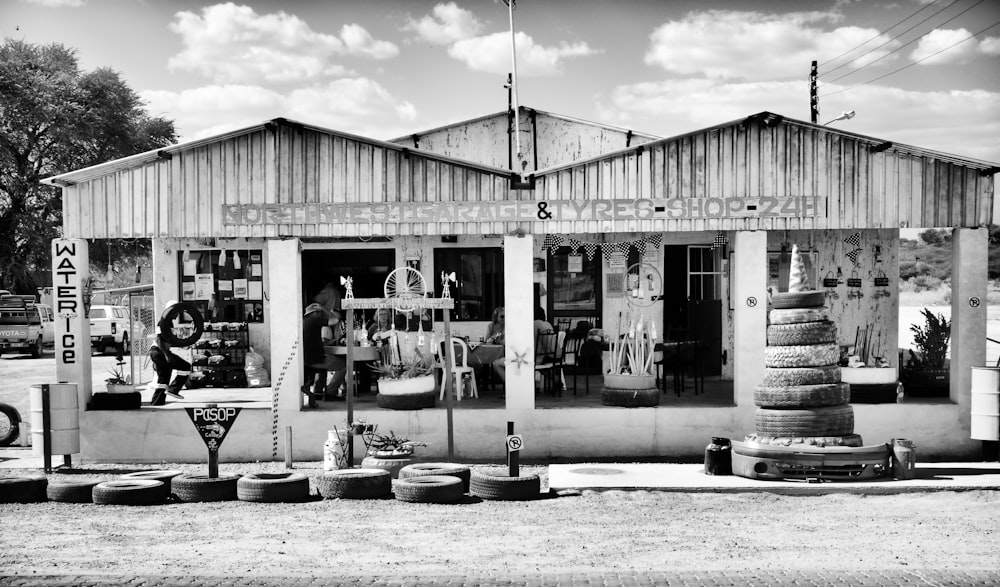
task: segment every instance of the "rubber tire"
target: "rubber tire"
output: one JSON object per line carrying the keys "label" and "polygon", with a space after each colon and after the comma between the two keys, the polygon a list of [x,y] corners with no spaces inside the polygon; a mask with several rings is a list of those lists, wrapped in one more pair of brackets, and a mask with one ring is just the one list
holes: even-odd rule
{"label": "rubber tire", "polygon": [[832,447],[836,446],[851,447],[860,447],[864,445],[861,436],[856,434],[850,434],[852,435],[819,437],[775,437],[752,435],[747,435],[744,441],[748,442],[772,446],[794,446],[799,445],[819,447]]}
{"label": "rubber tire", "polygon": [[362,461],[361,468],[366,469],[379,469],[388,471],[393,479],[398,478],[399,471],[406,466],[413,463],[413,457],[393,457],[387,458],[371,456],[366,456]]}
{"label": "rubber tire", "polygon": [[172,346],[181,347],[190,346],[200,339],[204,331],[204,319],[197,307],[193,304],[189,302],[180,302],[169,309],[163,318],[169,322],[171,322],[179,317],[182,313],[187,312],[192,318],[194,329],[191,336],[182,339],[177,337],[171,329],[161,334],[162,338]]}
{"label": "rubber tire", "polygon": [[823,366],[835,363],[839,360],[840,352],[839,346],[833,342],[828,344],[783,346],[769,346],[765,348],[765,366],[773,368],[793,368]]}
{"label": "rubber tire", "polygon": [[470,485],[470,494],[486,500],[515,501],[523,501],[537,499],[540,495],[540,480],[537,474],[524,475],[516,477],[509,477],[506,469],[494,468],[490,469],[476,469],[471,472]]}
{"label": "rubber tire", "polygon": [[41,358],[43,354],[44,349],[43,341],[40,335],[32,346],[30,350],[30,356],[33,358]]}
{"label": "rubber tire", "polygon": [[758,408],[755,414],[755,431],[760,436],[783,437],[809,437],[846,436],[854,433],[854,410],[849,404],[840,406],[820,407],[808,409],[797,409],[781,410]]}
{"label": "rubber tire", "polygon": [[116,345],[116,354],[120,354],[123,356],[130,353],[129,338],[127,333],[123,333],[122,341]]}
{"label": "rubber tire", "polygon": [[806,408],[843,405],[848,403],[851,395],[851,386],[844,383],[833,383],[829,384],[806,385],[779,387],[756,386],[754,393],[754,402],[758,407],[775,409]]}
{"label": "rubber tire", "polygon": [[92,490],[92,497],[93,503],[101,505],[155,505],[164,503],[164,484],[160,481],[137,479],[133,480],[125,480],[105,481],[94,486]]}
{"label": "rubber tire", "polygon": [[805,291],[803,292],[778,292],[772,293],[771,297],[772,307],[778,309],[815,308],[824,306],[826,302],[826,295],[824,291]]}
{"label": "rubber tire", "polygon": [[464,465],[449,463],[415,463],[403,467],[399,472],[398,479],[405,479],[424,476],[450,476],[459,478],[462,482],[463,492],[468,493],[469,489],[471,474],[471,469]]}
{"label": "rubber tire", "polygon": [[796,309],[779,309],[771,310],[770,315],[770,324],[783,324],[812,322],[829,321],[829,316],[824,308],[800,308]]}
{"label": "rubber tire", "polygon": [[378,407],[387,409],[400,410],[417,410],[425,408],[433,408],[438,394],[435,390],[427,392],[398,394],[390,394],[378,393],[376,396],[376,403]]}
{"label": "rubber tire", "polygon": [[628,408],[643,407],[654,407],[659,405],[661,391],[657,388],[639,389],[626,389],[603,387],[601,394],[601,404],[607,406],[624,407]]}
{"label": "rubber tire", "polygon": [[306,501],[309,497],[309,478],[302,473],[256,473],[242,476],[237,483],[237,498],[241,501],[264,503],[285,503]]}
{"label": "rubber tire", "polygon": [[19,428],[21,420],[18,410],[11,405],[0,403],[0,418],[5,418],[9,424],[9,429],[0,438],[0,446],[8,446],[14,442],[19,436]]}
{"label": "rubber tire", "polygon": [[128,480],[142,479],[160,481],[164,484],[163,497],[165,501],[172,496],[172,491],[171,487],[173,478],[184,474],[179,470],[151,470],[147,471],[140,471],[121,475],[119,479]]}
{"label": "rubber tire", "polygon": [[836,325],[829,321],[797,323],[787,324],[773,324],[767,327],[767,345],[776,346],[811,345],[836,342],[837,330]]}
{"label": "rubber tire", "polygon": [[392,479],[389,471],[378,469],[344,469],[336,471],[329,471],[314,479],[319,493],[324,499],[380,499],[392,494]]}
{"label": "rubber tire", "polygon": [[171,492],[177,500],[184,502],[206,502],[233,501],[237,500],[237,482],[241,475],[221,475],[216,478],[210,478],[206,475],[192,475],[186,474],[171,479]]}
{"label": "rubber tire", "polygon": [[93,488],[101,482],[97,480],[91,480],[89,481],[58,481],[48,483],[46,491],[48,501],[68,503],[93,503]]}
{"label": "rubber tire", "polygon": [[47,479],[43,476],[34,476],[30,477],[0,477],[0,503],[26,503],[45,502],[47,499],[46,491],[47,485]]}
{"label": "rubber tire", "polygon": [[811,385],[837,383],[841,382],[841,374],[839,365],[831,364],[826,366],[794,368],[766,368],[762,385],[768,387],[783,387],[801,385]]}
{"label": "rubber tire", "polygon": [[393,484],[395,498],[400,501],[415,503],[429,503],[452,504],[461,501],[464,495],[462,480],[453,476],[431,475],[397,479]]}

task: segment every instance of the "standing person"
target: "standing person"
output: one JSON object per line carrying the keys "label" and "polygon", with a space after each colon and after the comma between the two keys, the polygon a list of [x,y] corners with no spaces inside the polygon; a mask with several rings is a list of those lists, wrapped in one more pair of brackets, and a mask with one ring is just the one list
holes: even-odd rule
{"label": "standing person", "polygon": [[324,350],[324,329],[328,327],[334,312],[340,304],[341,296],[333,283],[329,283],[313,298],[313,302],[306,307],[303,320],[303,342],[304,384],[300,390],[309,398],[309,407],[316,407],[316,400],[324,396],[328,369],[337,366],[336,361],[329,361]]}
{"label": "standing person", "polygon": [[[157,380],[150,405],[155,406],[166,405],[166,394],[178,399],[184,399],[180,393],[190,374],[191,365],[187,362],[172,352],[170,343],[166,338],[167,333],[172,330],[172,322],[167,317],[170,309],[178,303],[176,300],[169,300],[166,305],[157,324],[157,335],[153,345],[150,349],[149,355],[157,375]],[[170,380],[176,370],[176,379]]]}
{"label": "standing person", "polygon": [[[346,357],[336,356],[329,356],[327,360],[327,368],[333,373],[326,383],[324,391],[324,396],[337,400],[344,400],[345,396],[340,394],[341,388],[346,378]],[[323,332],[322,338],[325,345],[342,346],[346,344],[346,328],[340,310],[333,310],[330,314],[328,326]]]}

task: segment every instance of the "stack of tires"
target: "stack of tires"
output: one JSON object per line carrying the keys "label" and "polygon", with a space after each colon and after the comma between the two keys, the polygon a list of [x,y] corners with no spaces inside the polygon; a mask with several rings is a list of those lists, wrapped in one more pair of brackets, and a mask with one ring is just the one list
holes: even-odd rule
{"label": "stack of tires", "polygon": [[791,291],[772,294],[773,309],[770,314],[765,353],[765,374],[763,383],[755,389],[754,397],[757,408],[755,419],[756,434],[746,436],[747,441],[761,444],[829,446],[861,446],[861,437],[854,434],[854,412],[849,404],[850,386],[841,382],[836,325],[830,321],[824,306],[826,293],[819,291]]}

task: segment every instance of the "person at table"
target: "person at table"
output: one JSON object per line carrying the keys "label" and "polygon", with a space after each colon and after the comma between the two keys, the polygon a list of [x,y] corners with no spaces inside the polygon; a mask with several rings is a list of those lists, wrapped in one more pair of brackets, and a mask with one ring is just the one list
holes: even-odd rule
{"label": "person at table", "polygon": [[503,344],[505,328],[505,312],[504,307],[497,307],[493,312],[490,322],[487,327],[486,335],[483,339],[485,343],[496,344]]}
{"label": "person at table", "polygon": [[369,339],[375,344],[381,344],[381,342],[389,337],[391,331],[392,319],[390,310],[386,308],[379,308],[376,313],[374,321],[369,325],[368,330]]}
{"label": "person at table", "polygon": [[313,302],[306,307],[303,320],[303,345],[304,383],[301,390],[309,399],[309,407],[315,407],[317,399],[322,398],[325,393],[328,367],[337,367],[336,361],[329,363],[324,350],[324,329],[329,328],[329,324],[334,311],[338,311],[341,299],[339,292],[333,283],[329,283],[313,298]]}

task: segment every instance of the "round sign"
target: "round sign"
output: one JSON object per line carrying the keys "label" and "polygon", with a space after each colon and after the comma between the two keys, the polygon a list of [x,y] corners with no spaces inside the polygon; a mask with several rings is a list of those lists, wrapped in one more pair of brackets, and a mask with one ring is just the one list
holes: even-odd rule
{"label": "round sign", "polygon": [[751,296],[746,299],[746,304],[747,306],[752,308],[756,306],[757,304],[757,298],[753,296]]}
{"label": "round sign", "polygon": [[969,300],[969,306],[973,308],[977,308],[981,305],[981,301],[979,297],[971,297]]}
{"label": "round sign", "polygon": [[521,450],[523,444],[523,440],[521,435],[508,435],[507,438],[507,449],[512,452]]}

